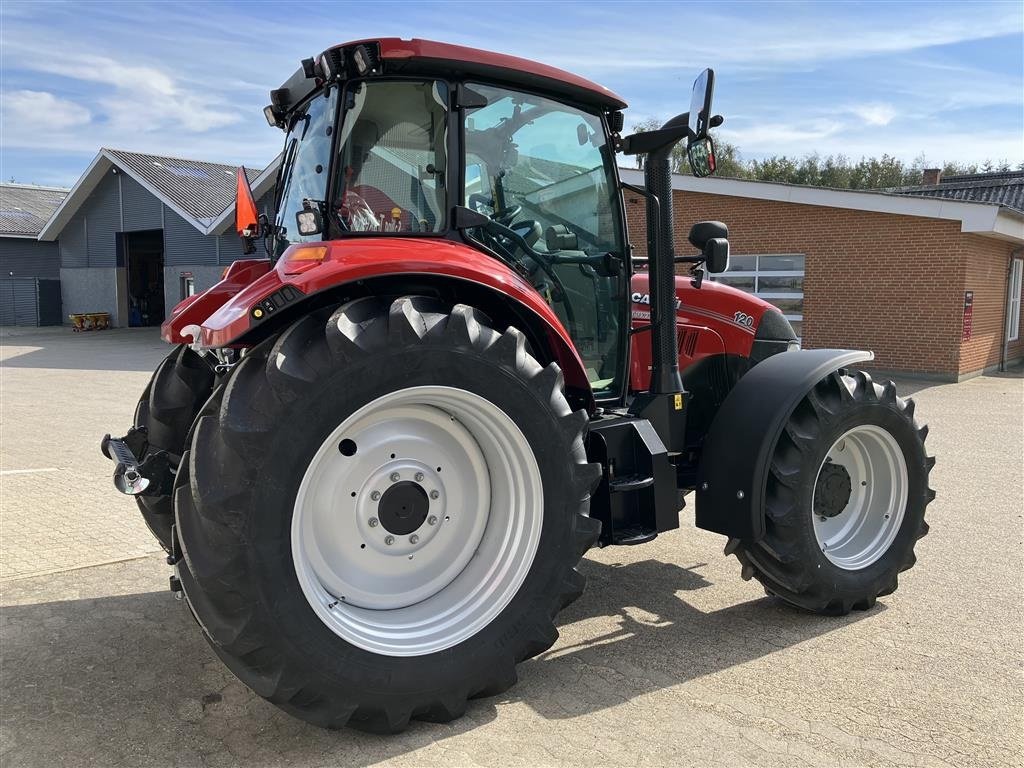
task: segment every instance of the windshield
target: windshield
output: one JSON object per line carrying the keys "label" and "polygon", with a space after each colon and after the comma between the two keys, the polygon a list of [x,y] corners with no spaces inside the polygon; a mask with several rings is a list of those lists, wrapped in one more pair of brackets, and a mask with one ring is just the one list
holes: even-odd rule
{"label": "windshield", "polygon": [[544,97],[491,86],[473,84],[470,91],[486,100],[486,106],[468,110],[465,119],[465,147],[464,205],[487,216],[514,236],[492,226],[469,231],[471,236],[516,266],[550,304],[570,334],[584,362],[596,396],[616,396],[621,386],[626,334],[620,328],[624,320],[626,290],[623,239],[613,155],[600,117]]}
{"label": "windshield", "polygon": [[305,199],[323,208],[327,187],[327,178],[331,152],[331,135],[336,109],[338,88],[332,88],[326,93],[315,96],[295,117],[285,142],[284,175],[279,184],[279,200],[277,208],[275,253],[279,255],[291,243],[323,239],[322,234],[304,236],[297,233],[296,214],[303,209]]}
{"label": "windshield", "polygon": [[437,233],[445,228],[445,182],[447,126],[447,89],[444,83],[433,81],[372,81],[354,83],[348,86],[339,146],[340,152],[335,215],[343,232],[379,233]]}

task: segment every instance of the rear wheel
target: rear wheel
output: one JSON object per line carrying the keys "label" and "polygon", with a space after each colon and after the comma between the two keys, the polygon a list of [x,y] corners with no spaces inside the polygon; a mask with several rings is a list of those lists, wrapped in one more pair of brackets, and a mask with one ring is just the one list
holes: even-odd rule
{"label": "rear wheel", "polygon": [[429,299],[408,296],[387,305],[372,297],[347,304],[328,317],[308,315],[274,341],[247,354],[196,424],[186,476],[179,477],[174,501],[185,562],[178,564],[185,593],[215,652],[256,692],[298,717],[330,728],[347,724],[373,731],[401,731],[411,718],[449,720],[461,714],[469,697],[498,693],[515,682],[515,664],[548,648],[556,639],[554,614],[582,592],[583,578],[574,568],[583,552],[595,542],[600,524],[588,517],[589,493],[599,477],[598,466],[587,464],[582,442],[586,413],[568,408],[557,366],[542,367],[525,350],[523,335],[512,329],[498,334],[481,314],[467,306],[444,307]]}
{"label": "rear wheel", "polygon": [[[215,381],[214,371],[207,361],[187,346],[182,345],[175,348],[158,366],[142,395],[136,409],[134,423],[136,428],[143,427],[147,429],[147,451],[141,460],[158,451],[165,451],[169,456],[172,466],[177,467],[185,450],[187,436],[197,414],[212,392]],[[167,552],[171,552],[174,517],[172,497],[168,495],[135,497],[145,522]]]}
{"label": "rear wheel", "polygon": [[766,494],[766,535],[756,543],[731,539],[725,551],[734,552],[742,564],[743,578],[757,578],[769,593],[801,608],[833,615],[874,606],[877,597],[892,593],[898,586],[898,574],[915,564],[915,542],[928,532],[924,509],[934,496],[927,479],[934,460],[926,455],[924,443],[928,428],[915,422],[913,400],[897,398],[894,384],[876,385],[867,373],[835,373],[821,382],[796,406],[774,450]]}

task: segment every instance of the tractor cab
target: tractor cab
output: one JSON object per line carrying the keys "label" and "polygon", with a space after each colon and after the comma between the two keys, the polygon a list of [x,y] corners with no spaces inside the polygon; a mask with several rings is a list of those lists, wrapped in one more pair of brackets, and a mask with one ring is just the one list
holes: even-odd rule
{"label": "tractor cab", "polygon": [[[412,74],[388,61],[394,40],[333,49],[308,67],[321,70],[311,93],[299,99],[288,89],[289,100],[267,108],[271,120],[287,131],[275,220],[264,232],[275,258],[297,243],[374,238],[450,239],[472,246],[512,268],[543,297],[568,332],[584,364],[589,384],[598,398],[621,398],[626,384],[626,352],[629,305],[629,258],[615,154],[616,137],[608,127],[623,102],[599,86],[583,81],[573,89],[544,87],[534,73],[502,61],[500,67],[476,72],[457,67],[463,49],[444,45],[448,61]],[[360,74],[356,53],[364,61],[376,63]]]}

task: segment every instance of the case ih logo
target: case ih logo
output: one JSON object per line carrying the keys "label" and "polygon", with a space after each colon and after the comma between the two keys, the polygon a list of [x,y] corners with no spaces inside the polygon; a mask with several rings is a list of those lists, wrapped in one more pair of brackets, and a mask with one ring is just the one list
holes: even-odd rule
{"label": "case ih logo", "polygon": [[[650,305],[650,295],[646,293],[634,292],[631,297],[633,303]],[[681,301],[677,296],[675,303],[675,308],[678,310],[681,306]]]}

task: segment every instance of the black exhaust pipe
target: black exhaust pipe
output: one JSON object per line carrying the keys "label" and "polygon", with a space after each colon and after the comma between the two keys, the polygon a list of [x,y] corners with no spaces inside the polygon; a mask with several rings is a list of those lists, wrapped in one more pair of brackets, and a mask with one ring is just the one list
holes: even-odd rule
{"label": "black exhaust pipe", "polygon": [[668,121],[659,131],[670,139],[648,152],[645,164],[645,187],[657,200],[647,199],[647,241],[651,306],[652,310],[652,371],[650,392],[659,394],[684,392],[679,370],[676,313],[673,195],[671,178],[672,174],[670,159],[672,149],[685,134],[688,118],[687,112]]}

